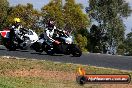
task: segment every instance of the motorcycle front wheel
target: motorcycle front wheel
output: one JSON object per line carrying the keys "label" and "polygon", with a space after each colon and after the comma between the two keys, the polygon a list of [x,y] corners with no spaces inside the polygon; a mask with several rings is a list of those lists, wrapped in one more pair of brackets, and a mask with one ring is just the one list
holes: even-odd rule
{"label": "motorcycle front wheel", "polygon": [[82,55],[82,51],[80,49],[76,44],[72,49],[72,55],[75,57],[80,57]]}

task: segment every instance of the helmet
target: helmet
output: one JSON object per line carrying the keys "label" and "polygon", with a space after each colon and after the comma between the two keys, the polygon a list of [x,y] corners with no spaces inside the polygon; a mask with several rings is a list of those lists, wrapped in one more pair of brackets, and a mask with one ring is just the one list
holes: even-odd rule
{"label": "helmet", "polygon": [[14,22],[16,23],[20,23],[20,21],[21,23],[20,18],[14,18]]}
{"label": "helmet", "polygon": [[48,29],[52,31],[54,27],[54,23],[55,23],[53,19],[50,19],[48,23]]}
{"label": "helmet", "polygon": [[50,26],[54,26],[55,21],[54,20],[52,17],[51,19],[49,19],[48,25]]}

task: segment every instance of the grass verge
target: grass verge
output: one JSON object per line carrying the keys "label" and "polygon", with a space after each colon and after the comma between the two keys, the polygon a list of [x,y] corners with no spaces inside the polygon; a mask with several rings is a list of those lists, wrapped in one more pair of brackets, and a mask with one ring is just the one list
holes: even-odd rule
{"label": "grass verge", "polygon": [[[39,60],[31,59],[33,60],[29,60],[22,58],[8,57],[0,57],[0,88],[106,88],[104,87],[109,88],[109,87],[114,88],[114,87],[116,88],[118,87],[117,85],[113,85],[107,86],[109,85],[95,84],[87,84],[83,86],[78,85],[76,82],[76,76],[77,68],[81,66],[82,67],[86,70],[86,73],[91,74],[130,74],[132,78],[132,72],[116,70],[117,69],[104,68],[100,68],[92,66],[81,65],[77,64],[70,64],[55,62]],[[132,87],[130,83],[129,85],[125,85],[125,87],[121,85],[119,85],[120,88],[121,88],[120,86],[124,87],[125,88],[130,88]]]}

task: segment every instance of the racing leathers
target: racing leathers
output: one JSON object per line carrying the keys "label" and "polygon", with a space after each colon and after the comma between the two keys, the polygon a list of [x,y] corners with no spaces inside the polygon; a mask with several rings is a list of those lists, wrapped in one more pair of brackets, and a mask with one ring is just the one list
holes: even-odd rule
{"label": "racing leathers", "polygon": [[47,38],[45,38],[49,40],[48,41],[52,43],[54,42],[58,44],[61,43],[53,39],[53,34],[54,36],[55,31],[60,31],[56,29],[56,26],[53,27],[49,28],[51,27],[47,27],[46,29],[46,32],[45,33]]}
{"label": "racing leathers", "polygon": [[56,41],[52,38],[54,33],[56,29],[55,25],[53,28],[53,29],[46,28],[46,34],[50,41],[52,42]]}
{"label": "racing leathers", "polygon": [[20,29],[23,27],[21,25],[15,26],[17,25],[12,25],[10,29],[10,40],[13,41],[14,39],[18,39],[16,40],[20,41],[20,35],[19,37],[20,31]]}

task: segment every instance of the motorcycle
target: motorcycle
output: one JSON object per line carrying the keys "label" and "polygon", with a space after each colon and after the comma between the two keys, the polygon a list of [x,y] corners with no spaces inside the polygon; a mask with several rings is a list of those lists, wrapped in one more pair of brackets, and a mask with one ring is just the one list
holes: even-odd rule
{"label": "motorcycle", "polygon": [[8,30],[8,31],[4,37],[2,38],[3,44],[7,49],[12,50],[20,49],[24,50],[28,49],[31,45],[33,43],[37,41],[38,40],[38,36],[37,35],[33,30],[29,29],[23,29],[25,28],[21,29],[20,28],[20,33],[19,33],[16,35],[15,36],[13,35],[12,39],[10,38],[11,36],[9,35],[14,34],[13,32]]}
{"label": "motorcycle", "polygon": [[82,52],[79,47],[75,44],[73,44],[73,40],[71,35],[67,33],[62,31],[57,31],[59,32],[53,35],[53,39],[56,41],[52,42],[48,39],[48,38],[45,33],[40,35],[39,38],[39,40],[33,44],[32,43],[32,47],[31,48],[35,50],[37,52],[43,53],[41,52],[45,51],[48,55],[61,54],[69,55],[71,54],[76,57],[80,57],[82,54]]}

